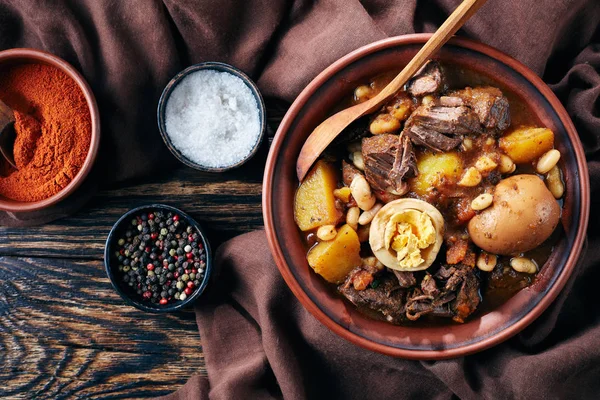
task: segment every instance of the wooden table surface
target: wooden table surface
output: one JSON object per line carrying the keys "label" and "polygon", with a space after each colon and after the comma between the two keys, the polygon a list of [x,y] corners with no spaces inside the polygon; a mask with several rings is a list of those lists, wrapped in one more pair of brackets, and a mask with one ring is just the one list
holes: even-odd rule
{"label": "wooden table surface", "polygon": [[0,228],[0,398],[136,398],[163,395],[178,389],[192,374],[206,374],[202,345],[193,312],[189,311],[166,315],[148,314],[126,305],[113,289],[104,271],[103,254],[105,241],[111,227],[122,214],[136,206],[157,202],[178,207],[194,217],[206,230],[213,248],[229,238],[262,227],[261,198],[262,174],[270,140],[282,115],[280,107],[269,107],[269,136],[254,159],[237,170],[222,174],[206,174],[184,167],[134,183],[126,182],[100,191],[82,210],[67,218],[38,227],[22,228]]}

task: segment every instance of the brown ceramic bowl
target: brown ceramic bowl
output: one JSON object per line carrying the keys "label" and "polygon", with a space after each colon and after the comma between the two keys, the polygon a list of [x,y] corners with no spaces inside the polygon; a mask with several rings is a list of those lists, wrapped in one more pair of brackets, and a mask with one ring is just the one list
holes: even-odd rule
{"label": "brown ceramic bowl", "polygon": [[81,74],[70,64],[58,57],[49,53],[34,49],[19,48],[2,51],[0,51],[0,67],[8,64],[31,63],[35,63],[44,64],[56,67],[64,72],[75,81],[80,89],[84,94],[90,111],[92,128],[90,145],[85,162],[73,180],[59,192],[52,196],[43,200],[32,202],[23,202],[7,199],[0,196],[0,210],[12,212],[26,212],[35,211],[50,207],[64,199],[75,191],[82,183],[91,170],[93,164],[97,156],[100,140],[100,118],[96,101],[91,89]]}
{"label": "brown ceramic bowl", "polygon": [[306,261],[302,238],[293,220],[293,199],[298,183],[295,173],[295,163],[302,145],[307,137],[318,124],[323,121],[342,98],[351,94],[356,84],[385,71],[396,70],[407,63],[431,35],[419,34],[386,39],[363,47],[338,60],[313,80],[296,99],[283,120],[273,142],[267,163],[264,179],[263,210],[268,240],[275,260],[285,281],[302,304],[321,322],[340,336],[367,349],[394,356],[413,359],[443,359],[467,355],[491,347],[518,333],[538,317],[556,297],[572,274],[582,249],[589,214],[589,179],[582,146],[569,116],[557,98],[535,73],[516,60],[486,45],[462,38],[453,38],[435,57],[442,62],[451,63],[491,78],[514,93],[529,105],[540,122],[555,132],[557,147],[561,153],[566,185],[561,221],[564,231],[552,254],[531,286],[518,292],[505,303],[491,311],[478,313],[464,324],[448,324],[441,326],[396,326],[369,318],[357,311],[354,306],[338,297],[322,278],[313,273]]}

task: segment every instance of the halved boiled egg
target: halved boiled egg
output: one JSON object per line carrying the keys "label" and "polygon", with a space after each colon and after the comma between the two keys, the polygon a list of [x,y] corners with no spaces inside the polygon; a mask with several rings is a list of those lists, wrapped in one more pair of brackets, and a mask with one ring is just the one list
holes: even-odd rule
{"label": "halved boiled egg", "polygon": [[374,255],[388,268],[400,271],[418,271],[426,269],[433,263],[441,247],[445,226],[443,216],[434,206],[422,200],[406,198],[393,201],[381,208],[372,221],[370,229],[369,242]]}

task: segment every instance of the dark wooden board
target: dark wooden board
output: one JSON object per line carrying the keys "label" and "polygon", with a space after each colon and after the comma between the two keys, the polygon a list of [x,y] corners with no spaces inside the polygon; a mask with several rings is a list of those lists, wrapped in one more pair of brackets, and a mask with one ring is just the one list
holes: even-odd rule
{"label": "dark wooden board", "polygon": [[81,210],[72,216],[41,226],[25,228],[0,228],[0,256],[27,256],[96,259],[102,258],[106,238],[111,228],[121,215],[130,209],[141,205],[155,203],[165,203],[181,209],[196,219],[207,232],[211,244],[214,248],[224,241],[239,234],[260,228],[263,224],[261,209],[261,194],[262,176],[265,154],[260,154],[251,163],[235,171],[219,174],[204,173],[185,167],[156,176],[143,179],[139,182],[125,182],[100,192]]}
{"label": "dark wooden board", "polygon": [[147,314],[125,305],[110,285],[101,261],[77,261],[66,259],[46,259],[1,257],[0,263],[0,398],[14,397],[33,398],[60,398],[103,395],[122,398],[160,395],[172,392],[184,383],[192,374],[206,374],[201,344],[193,312],[188,311],[170,315]]}

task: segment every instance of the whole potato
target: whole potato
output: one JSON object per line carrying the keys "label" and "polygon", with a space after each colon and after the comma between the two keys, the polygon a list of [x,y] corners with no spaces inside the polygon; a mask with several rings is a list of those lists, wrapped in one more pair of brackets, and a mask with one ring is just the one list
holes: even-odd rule
{"label": "whole potato", "polygon": [[547,239],[551,235],[558,223],[560,215],[560,208],[556,200],[540,178],[534,175],[527,175],[523,174],[510,177],[499,182],[495,189],[493,201],[493,205],[471,219],[468,225],[468,230],[472,240],[478,247],[492,254],[509,255],[516,254],[534,249]]}

